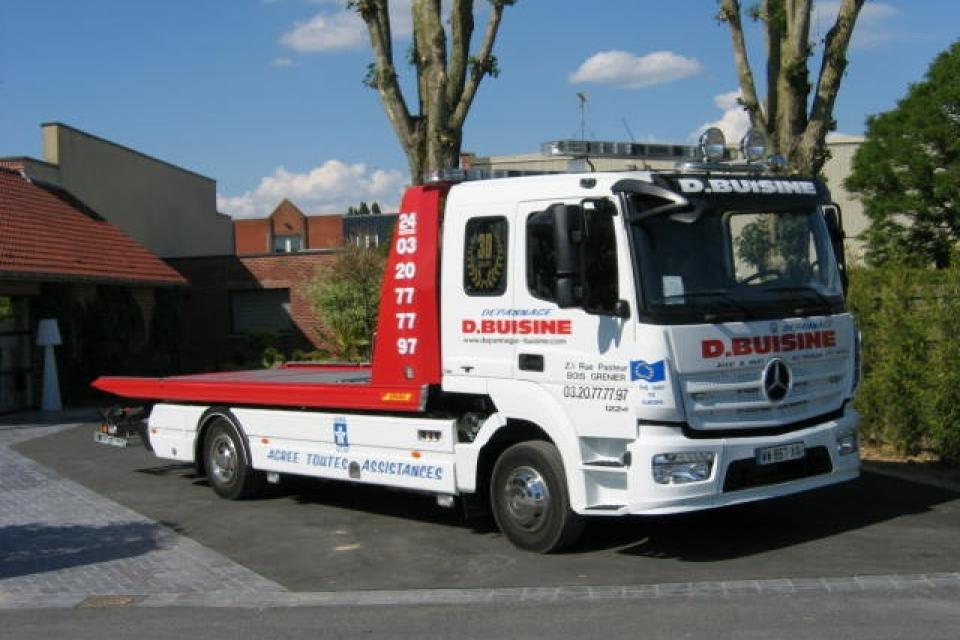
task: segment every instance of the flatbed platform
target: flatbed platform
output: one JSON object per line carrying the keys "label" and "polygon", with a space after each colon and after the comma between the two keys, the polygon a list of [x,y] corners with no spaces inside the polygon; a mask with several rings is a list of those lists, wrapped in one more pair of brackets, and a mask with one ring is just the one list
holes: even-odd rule
{"label": "flatbed platform", "polygon": [[411,187],[404,194],[383,279],[374,342],[375,364],[289,363],[270,369],[186,375],[161,378],[133,377],[100,377],[92,385],[101,391],[136,400],[185,404],[308,409],[321,409],[412,413],[425,411],[429,388],[441,382],[438,277],[439,252],[438,248],[442,201],[450,185],[442,184]]}
{"label": "flatbed platform", "polygon": [[224,372],[156,378],[115,376],[98,378],[92,385],[97,389],[126,398],[164,402],[180,402],[253,406],[373,410],[411,412],[422,411],[426,400],[426,385],[372,385],[372,367],[368,365],[355,365],[288,363],[279,367],[268,369]]}

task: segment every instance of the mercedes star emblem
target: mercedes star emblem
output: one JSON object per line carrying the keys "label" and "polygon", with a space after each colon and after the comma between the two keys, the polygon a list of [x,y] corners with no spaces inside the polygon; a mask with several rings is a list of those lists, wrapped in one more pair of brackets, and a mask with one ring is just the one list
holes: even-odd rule
{"label": "mercedes star emblem", "polygon": [[773,402],[777,402],[783,399],[789,391],[792,383],[790,367],[781,359],[776,358],[769,361],[763,370],[762,379],[762,385],[764,394],[769,401]]}

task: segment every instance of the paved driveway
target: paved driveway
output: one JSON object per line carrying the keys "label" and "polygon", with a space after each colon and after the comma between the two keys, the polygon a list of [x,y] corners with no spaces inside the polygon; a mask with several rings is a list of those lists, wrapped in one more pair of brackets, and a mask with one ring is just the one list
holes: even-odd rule
{"label": "paved driveway", "polygon": [[960,494],[869,473],[856,482],[782,500],[684,516],[601,520],[591,523],[583,542],[569,553],[543,557],[515,550],[488,521],[464,525],[454,512],[437,507],[431,498],[367,487],[316,481],[290,482],[268,499],[246,502],[219,500],[191,468],[159,461],[142,448],[115,449],[93,444],[91,424],[61,431],[16,444],[12,449],[49,469],[193,541],[272,582],[294,592],[470,588],[547,587],[720,583],[761,580],[761,585],[828,585],[822,578],[839,579],[834,584],[860,584],[854,576],[896,576],[929,586],[929,575],[960,572]]}

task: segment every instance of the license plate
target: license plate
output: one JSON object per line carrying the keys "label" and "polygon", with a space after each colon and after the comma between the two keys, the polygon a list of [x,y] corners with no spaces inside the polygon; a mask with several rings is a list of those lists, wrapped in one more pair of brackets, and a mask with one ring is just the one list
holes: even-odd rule
{"label": "license plate", "polygon": [[97,431],[98,432],[94,432],[94,440],[95,442],[112,446],[123,447],[127,447],[128,443],[126,439],[117,437]]}
{"label": "license plate", "polygon": [[805,446],[802,441],[769,447],[756,449],[756,462],[760,465],[765,465],[788,461],[803,458],[805,454]]}

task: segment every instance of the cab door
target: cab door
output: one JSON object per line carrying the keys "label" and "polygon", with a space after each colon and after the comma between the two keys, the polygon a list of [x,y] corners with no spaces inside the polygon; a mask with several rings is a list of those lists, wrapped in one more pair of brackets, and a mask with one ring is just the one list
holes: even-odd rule
{"label": "cab door", "polygon": [[514,346],[511,336],[498,331],[497,321],[507,318],[513,306],[511,273],[515,270],[516,258],[512,252],[515,233],[510,220],[516,203],[464,207],[461,212],[459,202],[452,196],[447,206],[454,211],[448,214],[444,229],[444,246],[441,284],[442,290],[441,318],[444,386],[445,390],[469,393],[486,393],[486,382],[491,379],[509,379],[513,373]]}
{"label": "cab door", "polygon": [[[514,311],[518,324],[512,327],[516,338],[515,378],[539,383],[564,407],[581,436],[632,439],[636,437],[636,393],[631,384],[631,364],[635,351],[635,307],[628,245],[621,214],[613,198],[595,198],[529,202],[520,203],[515,220],[514,251],[519,258],[513,277]],[[577,294],[583,300],[579,307],[563,308],[558,304],[557,215],[555,205],[574,205],[582,214],[578,248],[581,267]]]}

